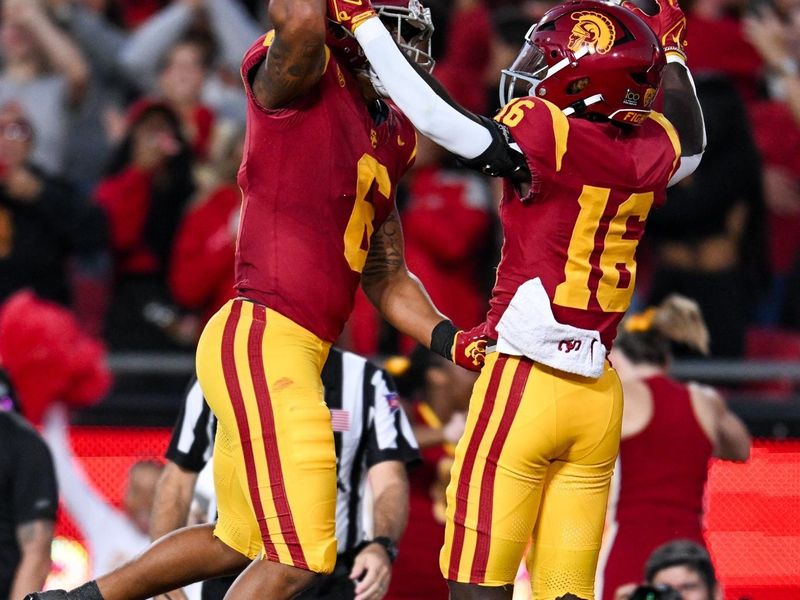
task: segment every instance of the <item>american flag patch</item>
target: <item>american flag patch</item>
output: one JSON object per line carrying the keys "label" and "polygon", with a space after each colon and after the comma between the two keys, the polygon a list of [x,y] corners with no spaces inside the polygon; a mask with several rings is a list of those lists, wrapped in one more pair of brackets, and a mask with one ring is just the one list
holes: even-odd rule
{"label": "american flag patch", "polygon": [[345,410],[335,409],[330,410],[333,432],[342,432],[349,431],[350,427],[350,412]]}
{"label": "american flag patch", "polygon": [[393,392],[392,393],[386,394],[385,397],[386,400],[391,412],[393,413],[399,410],[401,407],[398,394]]}

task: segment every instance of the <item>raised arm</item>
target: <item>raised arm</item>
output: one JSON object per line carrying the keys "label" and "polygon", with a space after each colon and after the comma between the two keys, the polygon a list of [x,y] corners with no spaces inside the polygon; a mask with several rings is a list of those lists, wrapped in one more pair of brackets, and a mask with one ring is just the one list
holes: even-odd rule
{"label": "raised arm", "polygon": [[462,158],[465,165],[491,176],[515,177],[521,174],[524,181],[529,178],[522,154],[511,148],[502,128],[491,119],[475,115],[456,103],[430,75],[412,66],[397,45],[389,32],[366,1],[355,6],[342,0],[328,0],[330,16],[353,32],[386,92],[420,132],[444,148]]}
{"label": "raised arm", "polygon": [[14,19],[23,24],[31,32],[42,49],[49,62],[56,71],[64,76],[67,82],[69,104],[76,105],[83,101],[89,82],[89,68],[81,52],[66,33],[54,25],[40,4],[36,2],[14,0],[13,4],[7,2],[9,13],[14,15]]}
{"label": "raised arm", "polygon": [[324,71],[325,65],[325,49],[326,15],[325,0],[272,0],[269,5],[269,18],[275,29],[275,38],[270,46],[267,58],[257,70],[252,82],[253,91],[260,104],[269,109],[281,108],[308,91],[318,82]]}
{"label": "raised arm", "polygon": [[624,6],[645,20],[662,43],[667,57],[667,65],[663,73],[662,88],[664,102],[663,113],[676,129],[681,145],[681,164],[670,182],[673,185],[694,172],[699,165],[706,145],[706,134],[702,111],[696,93],[694,82],[686,64],[685,43],[686,20],[677,0],[655,0],[660,10],[654,15],[649,15],[636,5],[635,0],[622,2]]}

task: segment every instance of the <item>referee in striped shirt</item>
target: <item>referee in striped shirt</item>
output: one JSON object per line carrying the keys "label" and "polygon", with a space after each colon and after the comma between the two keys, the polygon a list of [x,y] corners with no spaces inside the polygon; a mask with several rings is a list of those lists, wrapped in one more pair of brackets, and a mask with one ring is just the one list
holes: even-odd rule
{"label": "referee in striped shirt", "polygon": [[[420,460],[418,447],[408,420],[399,403],[394,383],[388,374],[360,356],[332,348],[322,373],[325,399],[331,413],[337,459],[337,487],[336,532],[339,554],[334,574],[321,578],[315,588],[304,593],[300,598],[378,600],[386,595],[391,574],[391,565],[397,553],[396,544],[405,528],[408,516],[408,484],[405,468]],[[196,380],[189,388],[166,454],[169,461],[158,485],[151,523],[151,536],[155,539],[185,525],[199,475],[211,459],[216,421],[204,399]],[[222,599],[235,577],[205,581],[202,593],[203,600]],[[366,501],[368,486],[373,499],[371,508]],[[216,511],[213,498],[209,499],[212,518]],[[168,595],[173,600],[182,596],[174,592]]]}

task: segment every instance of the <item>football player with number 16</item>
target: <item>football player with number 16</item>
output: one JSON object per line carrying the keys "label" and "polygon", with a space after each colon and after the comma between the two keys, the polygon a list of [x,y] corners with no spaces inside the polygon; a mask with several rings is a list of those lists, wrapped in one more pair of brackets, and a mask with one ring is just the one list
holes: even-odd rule
{"label": "football player with number 16", "polygon": [[[666,188],[690,174],[698,165],[706,142],[702,116],[684,60],[684,17],[674,0],[662,0],[656,12],[594,0],[571,0],[552,9],[528,31],[518,58],[504,74],[501,91],[504,107],[493,120],[477,116],[456,105],[434,81],[408,64],[379,20],[371,17],[367,1],[330,0],[330,14],[354,33],[384,90],[422,133],[461,157],[468,166],[505,179],[500,211],[505,243],[484,331],[490,352],[473,391],[465,434],[458,444],[447,497],[447,523],[440,565],[454,599],[507,599],[528,540],[534,537],[528,563],[535,599],[549,600],[570,594],[586,599],[594,598],[593,584],[611,476],[619,448],[622,404],[621,383],[606,357],[619,323],[631,301],[636,277],[636,252],[649,212],[664,202]],[[663,114],[652,109],[659,95],[663,97]]]}

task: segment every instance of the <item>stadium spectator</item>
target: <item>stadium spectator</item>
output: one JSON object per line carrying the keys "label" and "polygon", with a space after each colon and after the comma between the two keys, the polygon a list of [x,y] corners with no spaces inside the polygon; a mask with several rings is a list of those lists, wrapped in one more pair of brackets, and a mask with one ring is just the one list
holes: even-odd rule
{"label": "stadium spectator", "polygon": [[106,338],[113,347],[150,348],[173,345],[173,339],[164,332],[173,324],[166,282],[166,273],[177,227],[194,188],[192,173],[192,153],[182,134],[180,122],[175,113],[165,104],[141,101],[131,109],[129,133],[116,150],[105,178],[99,185],[95,193],[96,200],[108,217],[112,249],[114,253],[116,282],[114,297],[106,324]]}
{"label": "stadium spectator", "polygon": [[648,235],[655,248],[657,263],[650,293],[650,304],[658,304],[673,292],[695,298],[706,318],[712,341],[711,352],[717,356],[742,356],[745,332],[754,312],[756,304],[769,282],[769,268],[766,252],[760,161],[748,124],[744,106],[735,89],[726,79],[716,78],[697,78],[697,90],[706,120],[708,143],[702,163],[693,176],[668,189],[666,203],[648,218]]}
{"label": "stadium spectator", "polygon": [[16,102],[23,106],[37,134],[32,160],[40,168],[55,174],[63,173],[69,112],[82,102],[88,85],[89,69],[81,53],[70,37],[52,23],[41,2],[29,0],[4,0],[2,4],[2,24],[0,28],[0,42],[2,46],[3,68],[0,74],[0,104]]}
{"label": "stadium spectator", "polygon": [[781,323],[788,328],[795,330],[800,330],[800,254],[799,254],[792,271],[787,279],[786,294],[783,311],[781,318]]}
{"label": "stadium spectator", "polygon": [[[362,357],[332,347],[322,375],[326,401],[333,414],[339,475],[337,522],[338,560],[334,575],[322,579],[315,589],[301,594],[303,599],[324,598],[332,600],[354,597],[357,592],[378,600],[385,595],[392,570],[388,557],[374,556],[368,540],[372,537],[387,536],[395,542],[402,535],[407,517],[408,491],[405,468],[419,460],[419,454],[408,423],[392,390],[394,385],[389,375],[375,368]],[[193,492],[198,480],[210,469],[216,420],[205,402],[201,389],[195,379],[188,391],[167,451],[168,462],[158,486],[151,530],[153,540],[186,524]],[[206,582],[203,587],[203,600],[221,600],[236,577],[226,577]],[[210,495],[203,498],[203,505],[209,505],[209,519],[215,520],[216,504],[212,488]],[[363,567],[369,572],[363,581],[353,582],[363,574]],[[384,583],[382,590],[375,590],[375,583]],[[381,574],[371,572],[385,566]],[[176,593],[170,592],[171,600],[176,600]]]}
{"label": "stadium spectator", "polygon": [[159,66],[163,64],[164,57],[183,39],[197,39],[197,32],[204,31],[206,40],[219,49],[215,54],[220,59],[213,64],[216,70],[208,71],[201,86],[202,102],[211,107],[220,118],[231,118],[244,122],[244,98],[238,74],[242,58],[249,47],[249,41],[258,38],[264,31],[236,0],[178,0],[156,14],[132,34],[121,51],[119,60],[133,82],[137,83],[143,91],[155,94],[159,88]]}
{"label": "stadium spectator", "polygon": [[67,511],[76,524],[87,543],[93,576],[106,573],[131,559],[149,545],[148,534],[156,484],[162,470],[162,464],[147,460],[136,462],[129,470],[122,510],[118,509],[96,491],[80,467],[69,443],[68,434],[69,428],[64,408],[56,406],[46,415],[43,433],[53,455],[61,498]]}
{"label": "stadium spectator", "polygon": [[[97,158],[108,156],[112,148],[124,135],[124,114],[119,109],[127,104],[135,87],[128,81],[119,63],[118,57],[127,39],[127,34],[122,28],[122,16],[118,2],[77,2],[73,0],[47,0],[55,20],[70,35],[85,57],[90,71],[89,83],[84,100],[70,117],[66,145],[65,170],[72,182],[79,185],[88,194],[102,176],[106,161]],[[116,127],[118,121],[123,127]]]}
{"label": "stadium spectator", "polygon": [[708,461],[713,456],[726,460],[744,461],[749,457],[750,438],[744,425],[715,390],[695,384],[683,385],[667,377],[666,372],[671,360],[670,343],[682,343],[701,353],[707,353],[709,344],[708,333],[697,305],[686,298],[671,296],[658,307],[630,317],[624,322],[611,353],[611,360],[621,379],[625,396],[620,453],[614,477],[609,513],[609,530],[598,567],[597,585],[599,598],[613,600],[615,591],[620,586],[637,580],[648,554],[661,544],[674,539],[689,539],[702,545],[703,494],[708,474]]}
{"label": "stadium spectator", "polygon": [[[750,110],[756,139],[764,161],[764,191],[768,214],[771,264],[776,278],[774,310],[777,314],[783,299],[783,311],[791,310],[790,297],[782,298],[784,288],[795,260],[800,259],[800,238],[794,233],[800,229],[800,70],[798,66],[800,55],[797,45],[800,40],[800,10],[781,15],[765,5],[745,19],[746,31],[749,40],[759,51],[765,63],[765,76],[769,98],[752,104]],[[778,315],[770,314],[771,321]]]}
{"label": "stadium spectator", "polygon": [[35,430],[14,408],[17,403],[10,382],[4,373],[0,370],[0,597],[12,600],[21,600],[29,591],[42,589],[51,566],[50,550],[58,504],[57,487],[52,458],[46,444]]}
{"label": "stadium spectator", "polygon": [[455,0],[452,4],[444,51],[437,65],[436,76],[459,103],[477,114],[484,114],[487,108],[487,101],[485,90],[475,81],[482,81],[490,63],[491,49],[491,25],[489,8],[483,0]]}
{"label": "stadium spectator", "polygon": [[410,511],[408,528],[400,544],[400,554],[395,569],[404,575],[393,582],[390,592],[393,599],[408,599],[445,600],[448,596],[447,587],[438,570],[438,559],[444,534],[445,510],[445,490],[449,482],[456,444],[465,429],[467,404],[476,375],[458,367],[420,347],[411,354],[410,360],[395,358],[387,362],[387,370],[397,375],[398,389],[402,397],[411,401],[409,411],[413,429],[423,455],[423,464],[410,474]]}
{"label": "stadium spectator", "polygon": [[[30,159],[35,137],[33,128],[18,104],[6,104],[0,108],[0,303],[21,288],[31,288],[41,297],[66,305],[84,305],[87,299],[80,294],[92,289],[92,282],[100,283],[105,275],[102,269],[107,244],[105,223],[99,210],[77,194],[66,182],[49,175],[32,164]],[[84,316],[89,321],[97,315]],[[90,329],[98,330],[96,323]]]}
{"label": "stadium spectator", "polygon": [[[677,540],[666,543],[654,550],[647,560],[644,570],[645,581],[648,585],[655,586],[663,590],[671,590],[678,593],[681,600],[722,600],[722,590],[717,580],[713,564],[707,551],[700,545],[688,540]],[[628,600],[636,588],[636,584],[629,584],[617,590],[613,600]]]}
{"label": "stadium spectator", "polygon": [[725,76],[731,80],[742,97],[746,100],[754,99],[758,93],[759,72],[762,62],[757,52],[745,38],[741,18],[748,4],[747,0],[697,0],[686,4],[687,11],[686,40],[691,52],[691,67],[695,76],[712,74]]}
{"label": "stadium spectator", "polygon": [[200,312],[200,326],[234,295],[234,256],[241,204],[241,192],[236,182],[236,178],[242,155],[244,131],[240,126],[217,128],[211,162],[203,177],[198,178],[205,191],[199,201],[193,205],[183,218],[177,234],[171,260],[169,275],[170,290],[176,302],[184,309]]}

